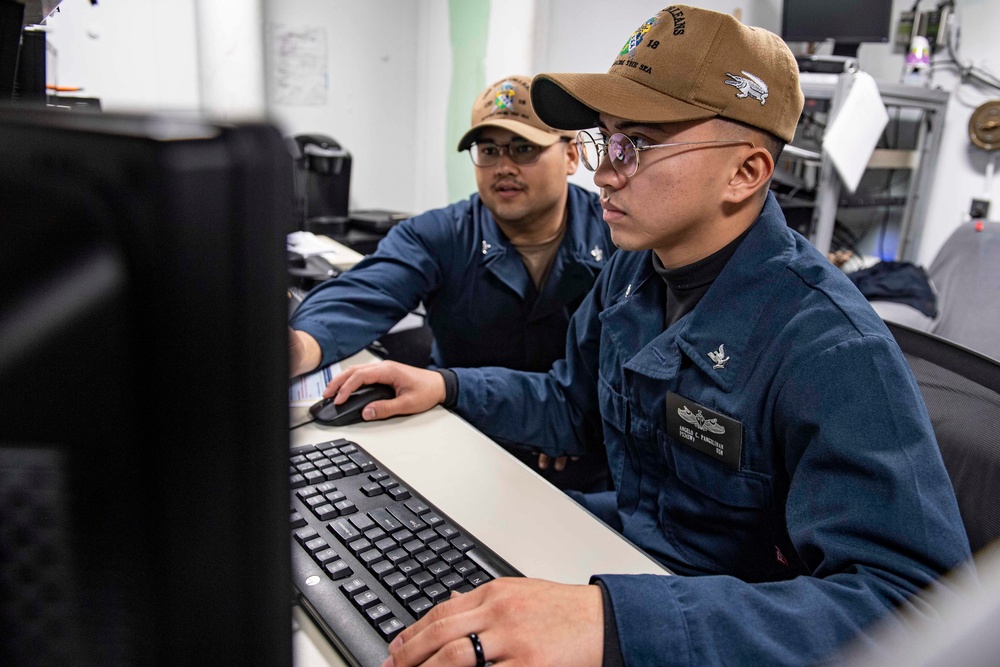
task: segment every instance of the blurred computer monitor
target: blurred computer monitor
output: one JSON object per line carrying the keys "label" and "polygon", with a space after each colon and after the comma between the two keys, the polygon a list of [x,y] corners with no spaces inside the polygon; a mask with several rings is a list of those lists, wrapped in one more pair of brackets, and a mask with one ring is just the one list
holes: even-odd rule
{"label": "blurred computer monitor", "polygon": [[285,237],[292,219],[291,159],[277,130],[264,125],[227,126],[155,117],[88,114],[13,106],[0,109],[0,591],[0,665],[60,665],[291,664],[287,465],[288,434]]}

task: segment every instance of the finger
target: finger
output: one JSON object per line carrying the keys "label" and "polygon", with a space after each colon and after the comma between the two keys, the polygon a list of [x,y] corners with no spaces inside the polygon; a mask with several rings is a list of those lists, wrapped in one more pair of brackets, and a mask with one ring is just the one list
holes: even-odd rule
{"label": "finger", "polygon": [[567,457],[563,456],[555,459],[554,467],[556,471],[562,471],[565,469],[567,461]]}
{"label": "finger", "polygon": [[549,456],[541,452],[538,457],[538,468],[542,470],[547,469],[551,460]]}
{"label": "finger", "polygon": [[[440,603],[422,618],[399,634],[389,645],[390,659],[395,667],[424,664],[432,665],[439,664],[475,665],[476,661],[467,633],[482,629],[481,621],[475,611],[479,605],[475,591],[462,595],[454,595],[448,600]],[[442,662],[450,657],[459,656],[459,662],[450,663]]]}
{"label": "finger", "polygon": [[339,405],[345,401],[349,395],[365,384],[370,384],[378,381],[378,372],[375,368],[382,362],[373,362],[375,363],[357,365],[347,369],[332,379],[323,393],[324,398],[334,397],[334,403]]}

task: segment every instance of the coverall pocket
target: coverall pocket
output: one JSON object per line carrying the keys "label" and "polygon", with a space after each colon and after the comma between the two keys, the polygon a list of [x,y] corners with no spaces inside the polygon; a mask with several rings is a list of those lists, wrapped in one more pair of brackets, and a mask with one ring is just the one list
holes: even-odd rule
{"label": "coverall pocket", "polygon": [[664,530],[685,560],[693,567],[710,572],[727,572],[749,581],[768,579],[775,566],[774,529],[777,515],[774,506],[772,477],[751,471],[737,471],[659,432],[658,437],[667,483],[662,486],[659,496],[659,518]]}

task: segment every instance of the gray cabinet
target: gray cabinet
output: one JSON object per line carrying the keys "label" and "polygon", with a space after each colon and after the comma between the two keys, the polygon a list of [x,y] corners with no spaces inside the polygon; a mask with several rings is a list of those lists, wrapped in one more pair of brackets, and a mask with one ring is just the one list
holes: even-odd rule
{"label": "gray cabinet", "polygon": [[[778,197],[787,212],[796,207],[812,210],[804,231],[817,248],[825,253],[831,250],[835,227],[860,238],[878,232],[881,258],[915,262],[926,215],[930,185],[943,131],[948,92],[924,87],[878,82],[879,91],[890,116],[890,122],[870,160],[861,184],[855,193],[847,193],[830,161],[821,150],[822,131],[835,118],[854,81],[854,73],[814,75],[804,72],[800,78],[806,105],[795,139],[779,160],[780,172],[797,184],[796,196],[807,192],[807,196]],[[891,236],[891,243],[883,244],[886,233]],[[873,181],[881,184],[872,188]]]}

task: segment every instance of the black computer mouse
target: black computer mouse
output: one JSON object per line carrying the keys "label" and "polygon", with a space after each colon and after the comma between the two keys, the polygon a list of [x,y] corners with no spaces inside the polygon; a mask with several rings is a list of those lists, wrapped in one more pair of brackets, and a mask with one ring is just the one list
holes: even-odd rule
{"label": "black computer mouse", "polygon": [[335,405],[332,398],[322,400],[309,407],[309,411],[316,422],[327,425],[343,426],[363,421],[362,416],[363,408],[373,401],[391,399],[395,397],[395,392],[392,386],[378,383],[363,386],[353,392],[343,404]]}

